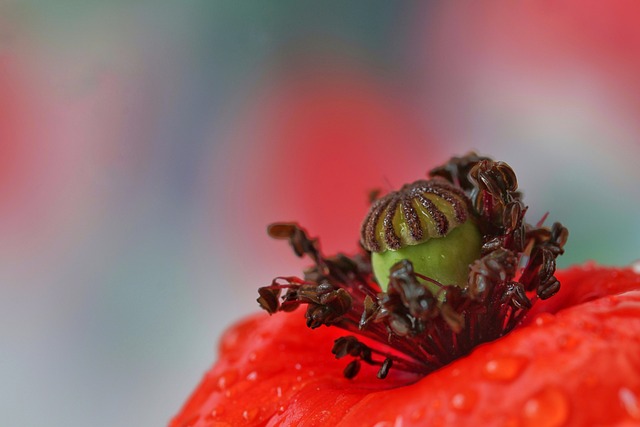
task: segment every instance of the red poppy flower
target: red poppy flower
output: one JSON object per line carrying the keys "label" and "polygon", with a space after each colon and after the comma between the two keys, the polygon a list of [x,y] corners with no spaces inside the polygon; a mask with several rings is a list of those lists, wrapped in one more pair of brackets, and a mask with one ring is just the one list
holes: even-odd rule
{"label": "red poppy flower", "polygon": [[322,328],[312,331],[305,327],[301,311],[271,316],[260,314],[247,319],[227,331],[221,341],[219,358],[170,426],[239,426],[243,425],[352,426],[482,425],[539,426],[640,425],[640,276],[630,268],[607,268],[589,264],[558,272],[563,287],[555,298],[537,303],[525,324],[499,340],[479,346],[470,354],[420,379],[391,375],[383,381],[365,373],[374,369],[365,365],[359,377],[350,380],[343,377],[344,362],[327,357],[335,339],[344,334],[332,328]]}
{"label": "red poppy flower", "polygon": [[[567,231],[558,223],[551,229],[523,223],[524,210],[513,171],[505,164],[471,154],[432,171],[430,181],[420,181],[375,202],[363,228],[363,248],[373,252],[386,245],[400,251],[404,242],[424,246],[421,232],[409,206],[394,216],[395,206],[403,206],[437,196],[451,204],[447,211],[441,199],[430,213],[436,219],[450,216],[437,224],[441,237],[452,236],[447,224],[461,229],[467,214],[461,211],[467,203],[469,219],[482,231],[482,255],[470,264],[468,282],[462,286],[440,284],[453,283],[451,277],[439,280],[413,272],[412,261],[422,268],[431,268],[420,259],[399,262],[391,266],[387,290],[379,289],[380,278],[372,280],[371,261],[339,256],[325,259],[303,230],[288,224],[270,228],[273,237],[288,238],[297,255],[308,254],[317,264],[305,273],[305,280],[286,278],[260,290],[259,302],[268,312],[285,311],[274,316],[256,315],[228,330],[220,344],[220,357],[170,425],[174,427],[199,426],[376,426],[467,425],[530,426],[639,425],[640,419],[640,276],[631,268],[603,268],[591,264],[555,273],[555,256],[561,254]],[[393,234],[402,215],[415,230],[401,235]],[[337,357],[352,356],[350,364],[329,357],[331,350]],[[342,329],[362,334],[346,339]],[[308,304],[306,313],[295,309],[301,304]],[[362,313],[360,320],[353,317],[353,312]],[[384,229],[376,222],[384,217]],[[323,324],[340,328],[317,328]],[[467,201],[461,189],[471,194]],[[473,231],[464,242],[473,241]]]}

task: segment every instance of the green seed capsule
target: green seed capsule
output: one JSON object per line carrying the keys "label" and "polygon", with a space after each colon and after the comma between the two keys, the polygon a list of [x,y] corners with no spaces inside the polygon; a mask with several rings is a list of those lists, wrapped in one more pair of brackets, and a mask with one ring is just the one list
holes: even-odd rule
{"label": "green seed capsule", "polygon": [[[435,178],[415,182],[374,202],[362,226],[361,239],[364,248],[372,252],[372,264],[375,276],[382,287],[386,291],[391,266],[403,259],[409,259],[414,265],[414,271],[445,285],[455,284],[459,286],[466,286],[469,266],[475,259],[479,258],[482,239],[478,228],[470,218],[469,210],[469,200],[464,192],[443,179]],[[425,283],[435,294],[438,289],[435,284]]]}

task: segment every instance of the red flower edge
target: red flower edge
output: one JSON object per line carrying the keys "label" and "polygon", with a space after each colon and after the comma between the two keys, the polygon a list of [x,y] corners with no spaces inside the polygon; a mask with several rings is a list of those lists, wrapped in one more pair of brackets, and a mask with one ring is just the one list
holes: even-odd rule
{"label": "red flower edge", "polygon": [[244,320],[227,331],[221,340],[219,360],[204,377],[180,412],[170,423],[170,427],[239,426],[435,426],[439,425],[530,426],[640,425],[640,276],[630,268],[606,268],[588,264],[556,272],[563,286],[556,297],[536,303],[521,326],[505,337],[479,346],[470,354],[422,378],[392,371],[384,382],[375,378],[375,368],[366,366],[361,369],[372,371],[351,380],[342,377],[345,362],[331,358],[332,342],[345,332],[335,328],[307,329],[302,310],[270,316],[259,314]]}

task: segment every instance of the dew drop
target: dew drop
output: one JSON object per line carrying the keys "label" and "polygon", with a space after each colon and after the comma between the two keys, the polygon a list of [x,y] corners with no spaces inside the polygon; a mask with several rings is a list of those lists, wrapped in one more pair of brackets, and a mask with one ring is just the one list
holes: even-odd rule
{"label": "dew drop", "polygon": [[238,376],[238,372],[234,369],[230,369],[225,372],[218,377],[217,383],[218,389],[222,391],[228,388],[234,384],[237,380]]}
{"label": "dew drop", "polygon": [[258,375],[256,371],[253,371],[249,373],[246,378],[249,381],[255,381],[257,379]]}
{"label": "dew drop", "polygon": [[297,382],[301,382],[302,381],[302,377],[301,376],[297,376],[296,379]]}
{"label": "dew drop", "polygon": [[540,314],[535,318],[535,322],[534,320],[536,326],[543,326],[553,322],[555,320],[555,316],[553,314],[544,312]]}
{"label": "dew drop", "polygon": [[640,420],[640,404],[637,397],[633,391],[627,388],[621,388],[618,393],[620,401],[628,414],[635,420]]}
{"label": "dew drop", "polygon": [[256,352],[250,352],[248,356],[248,360],[251,362],[255,362],[256,361],[258,357]]}
{"label": "dew drop", "polygon": [[460,412],[467,413],[471,412],[475,406],[478,399],[477,393],[473,390],[467,390],[465,391],[459,392],[453,395],[451,399],[451,407],[455,410]]}
{"label": "dew drop", "polygon": [[277,410],[279,414],[280,413],[281,414],[285,412],[285,408],[282,404],[281,406],[279,406]]}
{"label": "dew drop", "polygon": [[551,387],[547,387],[542,390],[527,400],[524,405],[522,411],[522,418],[525,427],[560,427],[566,424],[569,417],[569,403],[565,394],[557,388]]}
{"label": "dew drop", "polygon": [[294,366],[295,370],[299,370],[298,371],[302,369],[302,365],[300,363],[296,363]]}
{"label": "dew drop", "polygon": [[509,382],[515,380],[520,375],[527,365],[529,361],[525,356],[504,356],[489,360],[483,367],[482,373],[485,378],[494,381],[500,381]]}
{"label": "dew drop", "polygon": [[232,330],[226,332],[223,337],[220,345],[223,352],[228,352],[232,350],[232,349],[236,347],[240,337],[240,333],[234,329],[230,329]]}
{"label": "dew drop", "polygon": [[258,412],[259,412],[257,408],[250,408],[252,409],[247,409],[243,411],[242,416],[246,421],[250,422],[254,420],[258,414]]}
{"label": "dew drop", "polygon": [[282,397],[282,388],[278,386],[276,389],[276,394],[278,398]]}
{"label": "dew drop", "polygon": [[209,422],[214,420],[215,418],[224,414],[224,407],[222,406],[218,406],[212,410],[205,418],[205,421]]}

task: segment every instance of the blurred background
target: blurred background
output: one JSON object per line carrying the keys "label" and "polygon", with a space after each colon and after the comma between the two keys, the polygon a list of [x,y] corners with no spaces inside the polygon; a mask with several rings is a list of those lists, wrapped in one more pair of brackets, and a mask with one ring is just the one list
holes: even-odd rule
{"label": "blurred background", "polygon": [[634,1],[480,2],[464,5],[451,2],[325,1],[242,2],[227,0],[135,1],[0,1],[0,281],[1,395],[3,424],[21,426],[165,426],[213,361],[220,331],[247,314],[258,311],[255,290],[277,275],[298,274],[307,262],[296,259],[284,242],[269,241],[264,230],[270,221],[297,220],[321,240],[325,252],[354,251],[369,191],[377,187],[385,191],[422,177],[431,167],[472,149],[510,163],[516,169],[532,223],[549,211],[550,221],[561,220],[572,232],[561,267],[591,259],[607,264],[624,265],[640,258],[640,78],[640,3]]}

